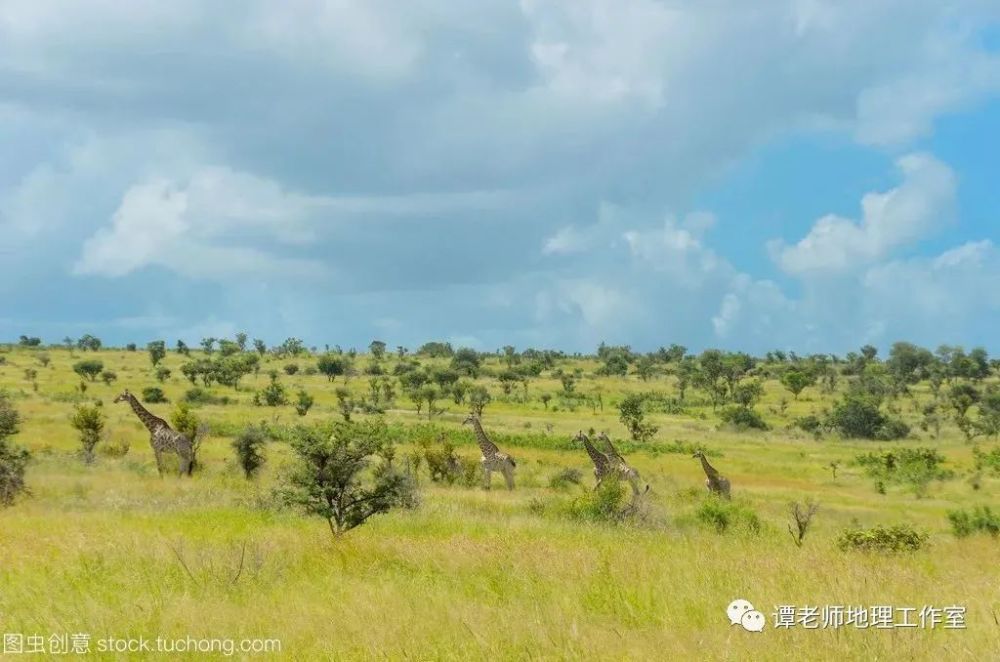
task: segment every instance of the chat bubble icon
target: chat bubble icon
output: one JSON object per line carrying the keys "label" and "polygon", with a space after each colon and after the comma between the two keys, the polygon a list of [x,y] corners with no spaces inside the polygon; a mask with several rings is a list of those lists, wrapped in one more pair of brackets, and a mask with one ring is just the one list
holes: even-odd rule
{"label": "chat bubble icon", "polygon": [[744,614],[754,609],[753,605],[748,601],[743,599],[737,599],[729,604],[726,611],[728,617],[731,625],[740,624]]}
{"label": "chat bubble icon", "polygon": [[744,613],[741,619],[741,624],[745,630],[753,632],[761,632],[765,626],[765,616],[759,611],[751,610]]}

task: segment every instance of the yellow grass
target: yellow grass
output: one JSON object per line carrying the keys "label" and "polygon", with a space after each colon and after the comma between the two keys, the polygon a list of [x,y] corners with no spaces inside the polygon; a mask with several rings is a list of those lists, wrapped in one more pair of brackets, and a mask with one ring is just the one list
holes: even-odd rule
{"label": "yellow grass", "polygon": [[[0,387],[13,394],[25,421],[15,441],[35,453],[28,477],[32,495],[0,513],[0,633],[90,633],[93,643],[104,637],[278,639],[286,659],[678,659],[688,660],[855,659],[992,659],[1000,650],[1000,542],[985,535],[956,540],[949,530],[947,510],[995,502],[1000,479],[985,476],[978,492],[967,483],[972,451],[950,426],[943,438],[897,443],[934,445],[947,456],[956,479],[933,484],[926,499],[895,486],[882,496],[850,461],[855,454],[891,445],[812,438],[783,428],[791,418],[828,405],[832,399],[811,388],[781,416],[782,388],[771,382],[762,409],[773,428],[764,434],[718,431],[709,407],[704,421],[690,416],[654,416],[659,440],[702,442],[721,454],[713,462],[732,481],[734,500],[757,512],[764,524],[761,534],[717,532],[698,523],[693,514],[704,499],[701,468],[689,455],[634,453],[629,458],[651,484],[648,525],[633,527],[586,523],[532,507],[582,495],[584,486],[560,494],[548,487],[548,479],[563,467],[578,467],[590,485],[590,465],[584,452],[522,447],[507,449],[519,460],[517,491],[438,487],[423,476],[421,508],[387,514],[335,541],[322,521],[275,507],[270,493],[290,457],[281,444],[268,447],[269,463],[259,481],[245,482],[234,464],[228,438],[211,436],[202,447],[203,471],[190,480],[157,477],[146,435],[126,406],[110,403],[117,391],[154,385],[147,354],[105,350],[96,356],[119,375],[116,385],[90,384],[86,396],[101,399],[109,415],[108,438],[131,442],[129,455],[86,466],[75,456],[76,435],[67,421],[73,405],[65,400],[79,381],[69,366],[85,355],[50,349],[52,364],[43,369],[29,351],[1,353]],[[623,435],[612,404],[626,391],[674,389],[667,377],[643,383],[631,378],[581,379],[579,390],[602,389],[605,411],[545,411],[536,394],[560,388],[554,379],[532,381],[530,404],[495,402],[486,409],[486,429],[538,433],[551,422],[553,440],[591,426]],[[966,606],[966,630],[773,629],[776,605]],[[909,523],[931,534],[927,550],[892,556],[840,552],[834,539],[856,519],[862,525]],[[290,406],[277,412],[248,404],[268,369],[283,364],[275,359],[237,393],[216,387],[213,392],[237,397],[238,404],[197,409],[208,423],[299,420]],[[336,417],[334,387],[321,376],[281,376],[291,393],[304,386],[318,401],[306,421]],[[809,497],[822,505],[802,548],[795,547],[786,529],[788,502]],[[747,598],[768,617],[769,627],[757,635],[728,624],[723,610],[735,598]],[[172,352],[166,362],[175,375],[163,388],[173,402],[190,386],[178,371],[182,359]],[[400,396],[389,420],[416,422],[410,403]],[[452,403],[441,424],[458,425],[463,409]],[[39,370],[37,394],[23,376],[29,366]],[[842,463],[835,481],[826,465],[836,459]],[[364,377],[348,384],[359,394],[366,388]],[[164,416],[173,405],[149,405]],[[188,653],[170,659],[205,659]]]}

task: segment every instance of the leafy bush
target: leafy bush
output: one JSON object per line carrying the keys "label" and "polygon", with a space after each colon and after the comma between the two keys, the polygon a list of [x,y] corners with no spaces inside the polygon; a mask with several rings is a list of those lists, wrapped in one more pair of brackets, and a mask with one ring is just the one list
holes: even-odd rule
{"label": "leafy bush", "polygon": [[740,429],[757,429],[766,430],[768,427],[760,415],[753,409],[739,405],[733,405],[725,408],[720,412],[720,417],[723,422]]}
{"label": "leafy bush", "polygon": [[232,442],[232,447],[236,454],[238,462],[247,480],[254,478],[266,462],[266,458],[263,453],[263,449],[268,440],[266,432],[262,426],[248,426]]}
{"label": "leafy bush", "polygon": [[583,474],[579,469],[573,468],[563,468],[552,477],[549,482],[549,486],[554,489],[564,489],[572,485],[580,485],[583,479]]}
{"label": "leafy bush", "polygon": [[20,422],[19,414],[4,393],[0,392],[0,507],[7,507],[12,505],[17,497],[26,491],[24,477],[27,465],[30,459],[29,452],[8,441],[7,437],[17,434]]}
{"label": "leafy bush", "polygon": [[[416,489],[411,477],[397,470],[393,464],[394,446],[387,434],[384,421],[361,423],[338,422],[331,425],[297,426],[290,445],[298,460],[298,465],[288,478],[282,494],[287,503],[301,507],[306,513],[324,517],[335,537],[362,524],[374,515],[399,507],[415,507],[417,502]],[[366,470],[374,463],[370,472]]]}
{"label": "leafy bush", "polygon": [[253,398],[253,404],[257,406],[267,406],[274,407],[286,405],[288,401],[285,388],[278,380],[277,372],[270,372],[270,383],[265,388],[255,394]]}
{"label": "leafy bush", "polygon": [[753,534],[758,534],[761,529],[761,521],[755,512],[747,506],[718,498],[711,495],[698,509],[695,514],[698,521],[715,529],[716,533],[725,533],[731,530],[741,529]]}
{"label": "leafy bush", "polygon": [[619,418],[622,424],[627,428],[632,439],[638,442],[649,441],[659,429],[654,425],[644,422],[645,416],[644,406],[647,396],[643,394],[628,394],[619,404]]}
{"label": "leafy bush", "polygon": [[817,416],[810,414],[796,419],[794,423],[795,426],[804,431],[816,435],[822,430],[823,424],[822,420]]}
{"label": "leafy bush", "polygon": [[953,472],[941,467],[947,461],[937,450],[926,448],[902,448],[896,450],[879,453],[870,453],[856,456],[855,463],[863,468],[868,476],[874,479],[877,487],[892,483],[910,485],[918,496],[923,496],[932,480],[945,480],[953,476]]}
{"label": "leafy bush", "polygon": [[869,529],[864,529],[857,527],[845,530],[838,536],[837,547],[843,551],[853,550],[894,553],[908,551],[917,551],[925,545],[929,538],[928,534],[916,531],[909,525],[904,524],[890,527],[879,525]]}
{"label": "leafy bush", "polygon": [[100,405],[78,405],[71,419],[71,425],[79,432],[83,458],[88,464],[94,461],[94,449],[99,441],[106,422],[106,418]]}
{"label": "leafy bush", "polygon": [[297,394],[297,398],[295,404],[296,413],[300,416],[306,416],[309,411],[312,407],[314,403],[314,398],[309,393],[304,390],[300,390]]}
{"label": "leafy bush", "polygon": [[158,387],[147,387],[142,390],[142,398],[143,402],[153,404],[169,402],[162,389]]}
{"label": "leafy bush", "polygon": [[628,491],[624,483],[609,476],[594,490],[588,492],[572,501],[569,510],[569,515],[575,519],[587,521],[618,523],[624,523],[635,517],[638,512],[636,500],[630,501],[627,495]]}
{"label": "leafy bush", "polygon": [[285,374],[291,376],[296,374],[299,372],[299,368],[298,364],[294,363],[288,363],[283,366],[283,370]]}
{"label": "leafy bush", "polygon": [[969,512],[963,510],[949,511],[948,516],[951,523],[953,532],[956,537],[966,537],[978,532],[987,533],[995,537],[1000,536],[1000,515],[994,514],[988,506],[979,506],[974,508]]}
{"label": "leafy bush", "polygon": [[847,438],[861,438],[887,440],[903,438],[909,434],[909,427],[901,421],[885,416],[881,411],[875,398],[852,394],[835,404],[826,422],[829,427],[838,431]]}
{"label": "leafy bush", "polygon": [[982,471],[986,470],[995,475],[1000,476],[1000,447],[992,449],[989,453],[982,452],[978,447],[974,447],[972,451],[973,454],[975,467],[977,471]]}
{"label": "leafy bush", "polygon": [[208,390],[201,387],[194,387],[187,390],[181,399],[188,404],[199,405],[213,404],[218,405],[228,405],[233,401],[227,396],[218,396],[214,395]]}

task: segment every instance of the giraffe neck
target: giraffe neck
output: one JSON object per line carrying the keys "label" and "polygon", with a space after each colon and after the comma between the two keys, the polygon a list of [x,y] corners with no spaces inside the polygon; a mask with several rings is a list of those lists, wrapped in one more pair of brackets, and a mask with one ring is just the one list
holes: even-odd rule
{"label": "giraffe neck", "polygon": [[480,447],[482,452],[485,457],[493,457],[495,454],[494,448],[492,443],[486,435],[478,419],[474,419],[473,424],[478,444]]}
{"label": "giraffe neck", "polygon": [[607,460],[603,454],[594,447],[587,436],[583,436],[582,439],[583,444],[588,454],[591,458],[595,466],[602,467],[606,464]]}
{"label": "giraffe neck", "polygon": [[158,428],[166,425],[165,421],[157,417],[151,413],[142,406],[134,395],[129,394],[128,399],[130,405],[133,411],[143,424],[151,433],[156,431]]}
{"label": "giraffe neck", "polygon": [[700,459],[703,468],[708,478],[713,479],[717,479],[719,475],[717,471],[709,464],[706,458],[703,455]]}

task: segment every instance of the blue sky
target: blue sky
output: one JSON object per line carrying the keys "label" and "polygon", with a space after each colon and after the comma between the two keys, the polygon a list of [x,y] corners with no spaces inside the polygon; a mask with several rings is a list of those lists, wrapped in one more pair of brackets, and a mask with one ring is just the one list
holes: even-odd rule
{"label": "blue sky", "polygon": [[113,343],[229,335],[241,330],[275,343],[294,335],[313,345],[365,346],[371,338],[411,346],[432,338],[489,350],[507,344],[589,351],[602,340],[648,349],[676,341],[689,347],[837,352],[904,339],[1000,349],[994,332],[1000,322],[1000,7],[986,0],[940,2],[790,0],[694,3],[659,0],[468,0],[248,2],[145,2],[7,0],[0,5],[0,339],[36,334],[51,342],[91,332]]}

